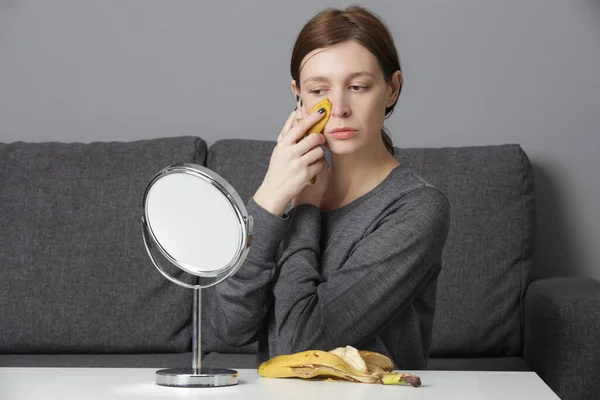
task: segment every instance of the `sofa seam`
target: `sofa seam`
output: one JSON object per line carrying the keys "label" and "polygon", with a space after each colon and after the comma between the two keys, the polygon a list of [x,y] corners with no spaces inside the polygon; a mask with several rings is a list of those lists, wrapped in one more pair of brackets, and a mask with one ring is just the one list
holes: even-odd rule
{"label": "sofa seam", "polygon": [[[205,141],[198,137],[195,140],[195,146],[194,162],[198,164],[203,165],[206,163],[206,159],[208,155],[208,147]],[[207,149],[204,155],[204,160],[200,160],[200,152],[203,146]]]}
{"label": "sofa seam", "polygon": [[210,147],[207,145],[206,157],[205,155],[205,161],[204,165],[208,168],[208,165],[212,162],[213,154],[215,152],[211,151],[214,146],[214,144]]}

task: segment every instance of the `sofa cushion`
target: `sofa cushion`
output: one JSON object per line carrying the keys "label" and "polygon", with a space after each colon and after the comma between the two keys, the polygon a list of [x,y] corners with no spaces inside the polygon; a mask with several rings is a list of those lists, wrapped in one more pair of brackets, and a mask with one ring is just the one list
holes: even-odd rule
{"label": "sofa cushion", "polygon": [[[434,322],[432,356],[454,357],[517,356],[521,354],[523,296],[532,263],[534,216],[534,201],[531,166],[527,157],[519,145],[505,145],[446,148],[420,148],[398,149],[397,159],[447,194],[451,204],[451,226],[443,255],[443,264],[438,286],[437,307]],[[208,151],[207,166],[225,178],[238,192],[244,201],[254,194],[266,174],[275,141],[231,139],[216,142]],[[219,342],[214,342],[211,351],[219,351]]]}
{"label": "sofa cushion", "polygon": [[529,160],[520,145],[509,145],[429,149],[399,149],[397,158],[442,190],[448,197],[451,204],[451,226],[444,251],[442,269],[439,279],[432,348],[432,357],[475,357],[522,356],[523,312],[523,299],[532,265],[535,217],[532,169]]}
{"label": "sofa cushion", "polygon": [[196,137],[175,137],[128,142],[62,143],[53,142],[0,144],[0,353],[107,353],[180,352],[191,349],[191,315],[192,291],[178,287],[161,276],[151,263],[144,247],[141,232],[142,201],[145,188],[154,174],[167,165],[183,162],[205,163],[206,142]]}

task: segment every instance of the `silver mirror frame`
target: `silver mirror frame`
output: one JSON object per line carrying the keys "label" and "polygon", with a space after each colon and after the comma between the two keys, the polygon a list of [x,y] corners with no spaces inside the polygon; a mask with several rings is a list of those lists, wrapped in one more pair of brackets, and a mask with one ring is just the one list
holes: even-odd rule
{"label": "silver mirror frame", "polygon": [[[172,282],[180,286],[191,289],[196,287],[207,288],[220,282],[235,273],[241,266],[245,260],[251,244],[253,227],[253,219],[248,214],[244,203],[233,187],[223,178],[213,171],[196,164],[184,163],[182,164],[175,164],[164,168],[153,177],[146,188],[143,199],[144,216],[142,218],[142,224],[144,243],[147,251],[154,265],[163,276]],[[225,197],[229,200],[239,222],[241,239],[236,254],[229,264],[217,273],[208,272],[204,273],[195,271],[189,266],[178,261],[161,246],[148,222],[148,214],[147,205],[149,193],[155,182],[167,175],[176,173],[186,173],[202,179],[211,184]],[[150,251],[150,242],[155,245],[162,255],[170,262],[182,270],[199,278],[199,283],[195,285],[188,284],[170,276],[153,256]]]}

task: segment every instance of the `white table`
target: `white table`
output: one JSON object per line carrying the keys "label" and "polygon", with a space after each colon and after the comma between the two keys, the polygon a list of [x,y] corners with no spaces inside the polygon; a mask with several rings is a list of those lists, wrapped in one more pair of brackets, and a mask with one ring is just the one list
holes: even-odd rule
{"label": "white table", "polygon": [[397,399],[410,400],[417,399],[476,400],[491,399],[513,400],[522,399],[559,399],[534,372],[474,372],[452,371],[412,371],[421,377],[423,385],[417,388],[406,386],[390,386],[345,382],[308,381],[297,379],[265,379],[254,370],[238,368],[239,382],[236,386],[216,388],[172,388],[155,385],[155,369],[105,368],[0,368],[0,400],[74,399],[103,400],[116,399],[246,399],[250,400],[285,399],[341,399],[345,400],[360,399]]}

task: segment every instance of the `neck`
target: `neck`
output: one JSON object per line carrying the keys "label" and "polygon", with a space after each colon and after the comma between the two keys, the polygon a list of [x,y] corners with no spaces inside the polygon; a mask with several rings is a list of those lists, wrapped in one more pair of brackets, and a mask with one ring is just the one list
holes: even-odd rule
{"label": "neck", "polygon": [[324,197],[324,209],[331,209],[337,208],[349,203],[367,193],[378,185],[387,177],[391,170],[400,164],[393,155],[390,154],[382,143],[377,149],[344,155],[340,155],[332,154],[332,160],[328,187]]}

